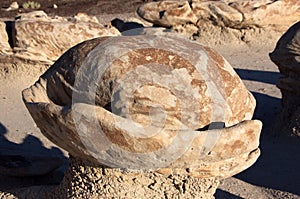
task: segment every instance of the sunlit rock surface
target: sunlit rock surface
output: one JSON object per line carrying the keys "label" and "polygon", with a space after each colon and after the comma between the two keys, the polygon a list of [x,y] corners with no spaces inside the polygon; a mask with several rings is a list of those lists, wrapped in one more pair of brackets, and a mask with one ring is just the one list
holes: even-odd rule
{"label": "sunlit rock surface", "polygon": [[200,28],[205,24],[212,24],[223,27],[227,27],[237,29],[242,29],[252,27],[267,27],[281,31],[287,29],[292,24],[298,21],[300,17],[300,2],[297,0],[265,0],[251,1],[253,0],[229,1],[225,0],[209,1],[206,0],[202,1],[195,0],[190,2],[186,1],[170,1],[150,2],[138,8],[137,13],[146,20],[158,26],[171,27],[178,25],[189,24],[187,23],[193,24]]}
{"label": "sunlit rock surface", "polygon": [[66,51],[73,46],[83,41],[102,36],[113,36],[121,34],[116,29],[102,26],[104,25],[98,23],[96,18],[80,13],[76,16],[72,18],[54,17],[49,17],[44,11],[36,11],[20,15],[16,17],[13,29],[14,33],[12,37],[14,38],[14,49],[16,56],[27,60],[36,61],[49,64],[54,62]]}

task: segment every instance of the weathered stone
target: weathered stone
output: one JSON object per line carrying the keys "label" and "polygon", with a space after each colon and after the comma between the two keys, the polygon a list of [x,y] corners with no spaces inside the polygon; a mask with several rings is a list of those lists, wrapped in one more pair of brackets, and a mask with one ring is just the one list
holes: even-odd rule
{"label": "weathered stone", "polygon": [[167,176],[152,172],[141,172],[123,171],[119,169],[100,166],[95,165],[70,157],[70,165],[62,182],[58,188],[49,195],[49,198],[115,198],[113,197],[122,198],[155,198],[159,199],[166,198],[203,198],[208,199],[212,198],[219,183],[219,180],[214,178],[197,178],[186,175],[176,174]]}
{"label": "weathered stone", "polygon": [[2,10],[7,11],[11,11],[16,10],[20,7],[19,6],[17,2],[12,2],[8,8],[2,8]]}
{"label": "weathered stone", "polygon": [[288,131],[300,136],[300,86],[300,21],[291,27],[279,40],[274,50],[270,55],[271,60],[277,65],[283,77],[281,77],[279,82],[277,86],[280,88],[282,95],[282,109],[278,125],[282,127],[279,129],[287,129]]}
{"label": "weathered stone", "polygon": [[87,15],[89,14],[83,13],[79,12],[81,13],[76,13],[78,14],[74,16],[75,20],[78,21],[88,22],[99,23],[98,19],[96,18],[98,17],[92,16]]}
{"label": "weathered stone", "polygon": [[198,23],[200,24],[207,23],[207,22],[216,24],[223,27],[234,27],[242,23],[243,19],[242,13],[235,9],[231,7],[226,3],[222,1],[205,1],[201,2],[195,3],[192,4],[194,13],[197,17],[199,19]]}
{"label": "weathered stone", "polygon": [[[270,55],[271,60],[278,66],[281,73],[285,76],[291,76],[300,72],[300,22],[298,22],[289,28],[289,29],[279,40],[274,50]],[[291,90],[292,92],[296,92],[298,91],[297,87],[296,87]],[[286,88],[286,90],[290,90],[288,89]],[[284,85],[281,86],[284,87]]]}
{"label": "weathered stone", "polygon": [[151,2],[143,6],[138,8],[138,13],[142,18],[155,24],[156,25],[167,27],[180,24],[188,23],[190,22],[196,24],[197,22],[197,18],[193,13],[192,9],[187,1],[182,2],[172,1],[163,1],[159,2]]}
{"label": "weathered stone", "polygon": [[96,23],[95,18],[90,18],[83,14],[79,14],[74,18],[69,20],[61,17],[51,18],[46,15],[43,11],[37,11],[20,15],[15,22],[14,31],[15,46],[16,56],[25,59],[42,62],[51,63],[57,60],[59,56],[71,47],[83,41],[97,37],[104,36],[110,36],[119,35],[118,31],[114,29],[109,29],[98,23]]}
{"label": "weathered stone", "polygon": [[23,99],[33,118],[44,135],[56,144],[65,149],[73,156],[99,165],[143,171],[155,170],[166,175],[173,174],[180,174],[206,178],[211,177],[224,178],[235,174],[245,169],[253,164],[259,156],[259,136],[261,128],[261,121],[251,120],[255,106],[255,100],[228,62],[212,49],[182,38],[167,36],[141,35],[128,37],[100,38],[87,41],[72,48],[59,59],[40,79],[35,85],[23,91]]}
{"label": "weathered stone", "polygon": [[236,1],[230,4],[230,6],[238,10],[243,13],[244,19],[242,25],[244,26],[248,26],[269,27],[281,31],[285,31],[293,24],[299,20],[300,16],[300,2],[297,0],[276,0],[278,1],[271,0],[267,0],[253,1],[245,0],[243,1]]}
{"label": "weathered stone", "polygon": [[[193,1],[189,4],[188,1],[174,1],[152,2],[145,4],[138,8],[138,14],[146,20],[151,22],[156,25],[168,27],[190,23],[198,24],[199,28],[206,23],[212,23],[219,26],[240,29],[250,27],[267,27],[282,31],[287,29],[292,24],[299,20],[300,16],[300,2],[296,0],[280,0],[276,1],[270,0],[264,0],[254,1],[250,0],[234,1],[220,1]],[[177,20],[179,16],[181,20]]]}
{"label": "weathered stone", "polygon": [[6,26],[5,22],[1,21],[0,22],[0,55],[7,55],[12,54],[12,50],[9,44],[9,40],[8,35],[6,30]]}

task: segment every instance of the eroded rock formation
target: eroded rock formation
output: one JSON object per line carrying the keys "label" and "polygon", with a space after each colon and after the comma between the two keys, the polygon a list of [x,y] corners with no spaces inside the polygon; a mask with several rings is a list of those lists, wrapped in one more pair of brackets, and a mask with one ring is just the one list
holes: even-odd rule
{"label": "eroded rock formation", "polygon": [[106,197],[104,198],[112,198],[116,197],[121,198],[176,198],[178,197],[183,198],[203,198],[207,199],[212,198],[219,183],[219,180],[215,178],[198,178],[185,175],[180,175],[176,174],[167,176],[152,172],[139,172],[123,171],[118,169],[92,165],[72,157],[70,159],[70,167],[64,179],[61,184],[56,190],[49,194],[49,198],[89,198],[93,199]]}
{"label": "eroded rock formation", "polygon": [[52,18],[42,11],[35,11],[17,16],[14,27],[14,47],[15,55],[18,57],[29,60],[47,63],[52,63],[58,59],[60,55],[73,46],[83,41],[97,37],[104,36],[112,36],[121,34],[116,29],[104,27],[102,24],[97,23],[97,19],[94,17],[90,17],[82,13],[80,13],[73,18],[69,18],[56,17]]}
{"label": "eroded rock formation", "polygon": [[300,3],[296,0],[283,0],[275,1],[271,0],[265,1],[266,0],[254,1],[249,0],[235,1],[224,1],[220,0],[218,1],[193,1],[190,3],[187,1],[173,1],[151,2],[142,6],[138,10],[138,14],[143,18],[157,25],[169,27],[186,23],[201,24],[208,22],[215,23],[221,26],[236,28],[244,28],[254,26],[262,27],[267,26],[274,26],[274,28],[280,28],[280,26],[288,26],[291,24],[296,22],[299,18]]}
{"label": "eroded rock formation", "polygon": [[255,106],[255,100],[227,61],[212,49],[186,39],[171,36],[143,35],[106,38],[107,37],[90,40],[73,47],[68,51],[31,87],[23,91],[23,99],[34,120],[44,135],[56,144],[66,150],[74,157],[96,165],[141,172],[156,172],[166,176],[170,175],[189,176],[200,178],[225,178],[236,174],[252,165],[260,154],[258,147],[261,122],[256,120],[251,120]]}
{"label": "eroded rock formation", "polygon": [[6,25],[4,21],[0,21],[0,55],[8,55],[12,54],[12,50],[9,44],[9,40],[8,35],[6,29]]}
{"label": "eroded rock formation", "polygon": [[191,2],[185,1],[172,1],[150,2],[138,8],[137,13],[144,19],[156,25],[166,27],[172,27],[176,29],[181,28],[177,26],[186,26],[186,24],[191,24],[198,29],[200,29],[212,24],[216,26],[237,29],[244,29],[257,27],[262,28],[268,28],[280,31],[284,31],[292,24],[299,20],[300,16],[300,2],[296,0],[264,0],[254,1],[250,0],[234,1],[227,0],[207,1],[208,0],[200,1],[196,0]]}
{"label": "eroded rock formation", "polygon": [[289,29],[279,40],[274,51],[270,55],[271,60],[277,65],[283,77],[281,77],[278,86],[280,88],[282,95],[282,109],[280,117],[278,121],[281,130],[291,132],[296,135],[300,136],[300,21],[289,28]]}

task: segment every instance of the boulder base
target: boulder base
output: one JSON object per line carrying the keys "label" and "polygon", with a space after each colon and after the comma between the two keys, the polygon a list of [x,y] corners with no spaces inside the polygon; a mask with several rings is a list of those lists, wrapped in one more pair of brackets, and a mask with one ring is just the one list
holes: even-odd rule
{"label": "boulder base", "polygon": [[58,189],[52,193],[51,198],[214,198],[213,194],[214,194],[219,183],[219,180],[215,178],[197,178],[181,175],[162,175],[155,172],[143,172],[123,171],[119,169],[110,168],[95,166],[91,163],[72,157],[70,157],[70,166],[63,180]]}

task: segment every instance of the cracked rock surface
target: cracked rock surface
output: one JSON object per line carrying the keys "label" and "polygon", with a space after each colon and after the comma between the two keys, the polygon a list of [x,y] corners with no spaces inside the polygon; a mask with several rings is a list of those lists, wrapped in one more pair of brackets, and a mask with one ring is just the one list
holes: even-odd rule
{"label": "cracked rock surface", "polygon": [[296,0],[268,0],[250,1],[252,0],[232,1],[223,0],[211,1],[206,0],[202,1],[195,0],[190,2],[186,1],[171,1],[153,2],[140,6],[137,12],[142,18],[159,26],[169,27],[191,23],[201,28],[202,24],[211,23],[223,27],[228,27],[237,29],[253,27],[271,27],[275,29],[282,29],[287,27],[298,20],[300,15],[300,3]]}
{"label": "cracked rock surface", "polygon": [[123,171],[119,169],[108,168],[89,165],[88,161],[82,162],[82,161],[71,156],[70,161],[70,166],[59,188],[49,195],[50,198],[113,198],[117,196],[119,198],[155,198],[159,199],[166,198],[212,198],[219,183],[219,180],[212,178],[198,178],[182,175],[172,175],[166,176],[153,172],[141,172]]}
{"label": "cracked rock surface", "polygon": [[[152,35],[137,35],[137,36],[102,38],[87,41],[76,46],[63,55],[34,85],[23,91],[23,99],[37,125],[45,136],[75,157],[112,167],[145,170],[157,170],[164,174],[180,173],[197,177],[212,177],[225,178],[236,174],[252,165],[259,156],[259,137],[262,125],[259,120],[251,120],[255,106],[255,100],[227,61],[212,49],[186,39],[175,37],[164,37]],[[211,124],[221,121],[225,124],[218,128],[211,128]],[[108,69],[102,69],[108,63]],[[96,76],[104,71],[100,77]]]}

